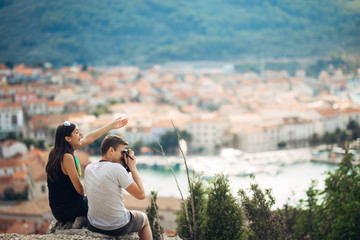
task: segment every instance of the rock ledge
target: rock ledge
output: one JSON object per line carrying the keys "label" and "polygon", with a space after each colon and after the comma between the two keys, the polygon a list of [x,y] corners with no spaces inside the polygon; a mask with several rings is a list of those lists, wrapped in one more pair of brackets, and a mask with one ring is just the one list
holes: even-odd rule
{"label": "rock ledge", "polygon": [[[44,240],[57,239],[63,240],[67,239],[74,240],[88,240],[92,239],[97,240],[107,240],[111,239],[118,240],[139,240],[138,234],[134,233],[118,236],[111,236],[99,233],[93,232],[87,229],[87,221],[86,217],[77,217],[74,222],[69,222],[63,223],[53,220],[50,224],[47,230],[47,233],[42,235],[38,234],[25,235],[13,233],[9,234],[0,234],[0,239],[9,240],[36,240],[40,239]],[[174,237],[166,237],[163,239],[174,240],[180,240],[182,239],[176,236]]]}

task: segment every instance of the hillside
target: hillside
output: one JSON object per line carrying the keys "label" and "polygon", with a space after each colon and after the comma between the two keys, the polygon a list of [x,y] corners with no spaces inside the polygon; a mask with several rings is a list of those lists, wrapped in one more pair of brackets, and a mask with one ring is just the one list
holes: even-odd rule
{"label": "hillside", "polygon": [[44,61],[49,61],[58,65],[77,63],[100,64],[159,62],[174,60],[229,60],[243,58],[278,57],[300,57],[327,56],[333,52],[360,53],[360,0],[222,0],[185,0],[181,1],[143,0],[101,0],[56,1],[38,0],[0,0],[0,61],[17,63],[22,62],[34,64]]}

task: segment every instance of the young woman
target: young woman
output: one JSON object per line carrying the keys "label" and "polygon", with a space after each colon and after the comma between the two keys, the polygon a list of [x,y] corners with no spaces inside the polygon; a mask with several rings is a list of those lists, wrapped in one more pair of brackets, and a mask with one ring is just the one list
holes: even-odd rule
{"label": "young woman", "polygon": [[83,134],[81,133],[76,125],[67,121],[57,127],[55,135],[55,143],[53,149],[50,151],[48,161],[46,168],[49,194],[49,203],[52,213],[57,220],[63,222],[73,220],[79,216],[87,216],[88,204],[83,185],[80,181],[81,169],[78,159],[74,156],[74,151],[91,143],[112,129],[120,128],[124,126],[128,123],[128,118],[120,117],[113,122],[90,133],[82,139]]}

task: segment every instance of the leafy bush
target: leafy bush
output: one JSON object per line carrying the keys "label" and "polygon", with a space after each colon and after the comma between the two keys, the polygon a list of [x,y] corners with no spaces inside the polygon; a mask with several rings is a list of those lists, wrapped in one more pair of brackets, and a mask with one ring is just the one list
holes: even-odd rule
{"label": "leafy bush", "polygon": [[[275,239],[286,239],[286,227],[284,221],[284,217],[280,211],[272,211],[271,208],[275,203],[275,200],[271,194],[271,190],[266,188],[264,193],[260,188],[258,184],[252,183],[251,182],[250,191],[253,197],[249,197],[244,190],[240,190],[239,194],[241,197],[242,207],[244,208],[247,220],[249,221],[249,225],[248,240]],[[254,180],[256,176],[251,175],[252,180]]]}
{"label": "leafy bush", "polygon": [[[328,176],[325,181],[325,187],[324,191],[319,191],[315,189],[314,182],[307,192],[306,209],[303,209],[294,227],[296,239],[303,239],[303,237],[309,237],[313,239],[360,239],[360,167],[353,164],[354,158],[352,154],[347,153],[337,169],[333,172],[327,172]],[[322,202],[318,203],[319,198]]]}
{"label": "leafy bush", "polygon": [[222,239],[241,239],[243,236],[243,229],[244,221],[241,209],[235,197],[232,195],[229,183],[229,179],[222,174],[218,174],[212,182],[212,186],[210,186],[209,191],[208,203],[206,209],[206,219],[205,223],[204,230],[205,239],[215,239],[213,240]]}
{"label": "leafy bush", "polygon": [[158,211],[159,209],[157,203],[156,204],[157,198],[157,194],[155,191],[151,191],[151,205],[147,207],[146,212],[146,213],[148,217],[150,227],[152,231],[152,235],[154,240],[159,240],[163,239],[163,229],[160,224],[160,219]]}
{"label": "leafy bush", "polygon": [[[193,191],[196,222],[197,226],[196,225],[198,239],[205,239],[204,234],[203,227],[205,227],[204,223],[205,219],[205,213],[207,201],[206,194],[206,189],[204,188],[203,183],[200,176],[192,178],[191,183]],[[183,209],[177,213],[177,232],[182,239],[190,239],[191,236],[189,231],[188,224],[185,213],[185,209]],[[193,230],[194,226],[191,204],[191,198],[190,196],[186,199],[185,204],[189,214],[189,219]]]}

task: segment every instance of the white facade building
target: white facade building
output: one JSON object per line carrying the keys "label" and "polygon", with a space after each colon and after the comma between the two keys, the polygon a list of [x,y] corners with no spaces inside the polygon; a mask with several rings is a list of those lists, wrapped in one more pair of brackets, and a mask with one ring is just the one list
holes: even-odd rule
{"label": "white facade building", "polygon": [[5,134],[9,132],[12,132],[21,133],[23,129],[24,120],[24,116],[22,106],[20,103],[0,103],[0,137]]}
{"label": "white facade building", "polygon": [[48,109],[47,100],[45,99],[36,99],[32,100],[29,100],[24,103],[24,106],[26,111],[29,116],[42,115],[47,115],[48,113]]}
{"label": "white facade building", "polygon": [[280,142],[284,142],[286,143],[288,147],[303,147],[307,146],[309,140],[315,132],[315,123],[308,120],[305,120],[295,117],[291,118],[284,118],[283,121],[283,125],[281,126],[280,133],[280,139],[279,137]]}
{"label": "white facade building", "polygon": [[292,117],[290,118],[283,118],[282,121],[276,124],[276,121],[272,122],[272,124],[268,124],[264,123],[263,125],[243,127],[243,129],[238,133],[240,141],[239,147],[242,151],[247,152],[252,152],[273,151],[279,149],[279,143],[283,143],[286,144],[286,147],[302,147],[307,146],[309,138],[312,136],[315,131],[316,127],[315,128],[316,123],[308,120],[304,120],[296,117]]}
{"label": "white facade building", "polygon": [[197,149],[202,149],[207,153],[214,153],[221,144],[222,146],[225,129],[225,125],[220,118],[211,114],[207,115],[205,114],[198,117],[191,119],[186,125],[185,130],[192,135],[192,139],[191,146]]}
{"label": "white facade building", "polygon": [[151,128],[149,127],[128,127],[127,129],[126,127],[125,137],[126,141],[131,145],[137,142],[141,142],[144,145],[146,145],[154,141],[154,140],[151,133]]}
{"label": "white facade building", "polygon": [[10,158],[14,156],[19,153],[21,153],[22,154],[27,152],[28,150],[25,144],[21,142],[19,142],[12,140],[8,140],[4,142],[2,143],[4,144],[0,145],[1,148],[0,157],[5,158]]}
{"label": "white facade building", "polygon": [[352,120],[356,121],[359,125],[360,123],[360,108],[348,108],[350,109],[345,109],[341,110],[340,121],[340,129],[347,129],[347,126],[351,119]]}
{"label": "white facade building", "polygon": [[341,121],[341,117],[337,110],[333,109],[319,109],[315,110],[320,114],[320,121],[322,125],[322,135],[323,135],[327,132],[331,133],[332,132],[336,132],[334,131],[338,128],[342,128],[344,124]]}

